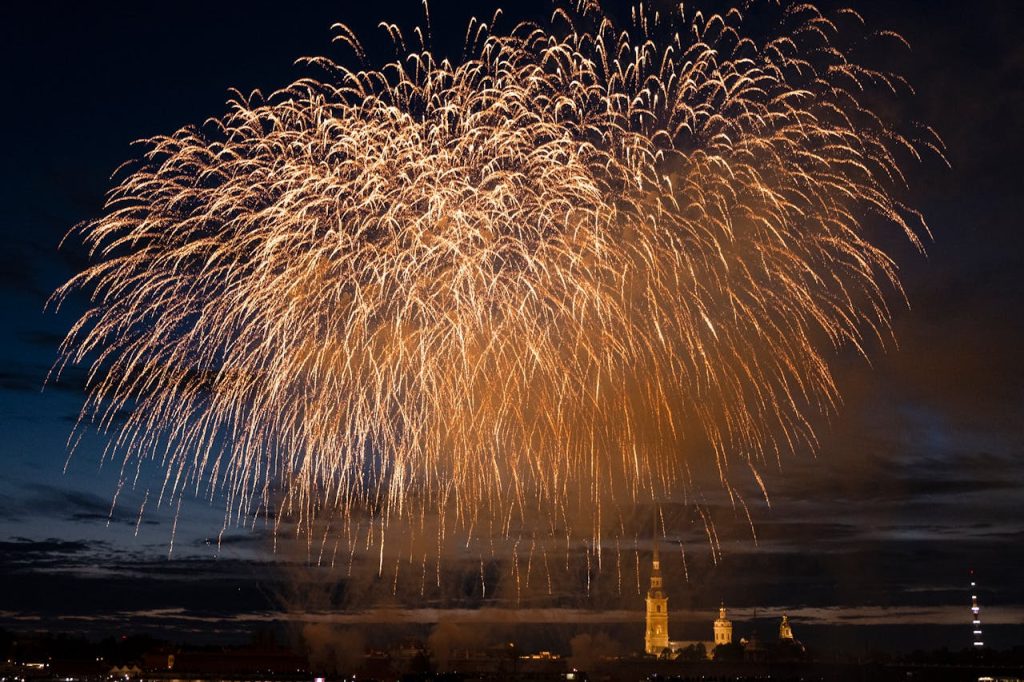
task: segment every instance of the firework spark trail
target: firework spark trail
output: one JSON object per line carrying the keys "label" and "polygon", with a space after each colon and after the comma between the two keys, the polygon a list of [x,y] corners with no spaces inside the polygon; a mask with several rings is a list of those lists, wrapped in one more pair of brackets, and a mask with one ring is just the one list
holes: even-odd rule
{"label": "firework spark trail", "polygon": [[[553,537],[591,537],[599,565],[603,527],[622,526],[622,508],[691,490],[693,463],[712,457],[731,496],[730,463],[743,462],[764,490],[758,468],[798,447],[815,445],[812,416],[834,410],[840,398],[827,361],[835,349],[889,337],[888,291],[900,292],[895,265],[864,233],[867,220],[886,221],[918,246],[924,223],[894,195],[905,183],[900,160],[942,145],[928,129],[907,140],[862,103],[868,90],[906,88],[899,78],[859,66],[846,54],[840,25],[860,30],[859,18],[847,12],[832,20],[808,4],[782,4],[776,34],[760,40],[746,36],[743,13],[658,16],[637,8],[632,27],[619,27],[593,5],[557,10],[549,25],[522,24],[504,35],[469,26],[470,57],[453,65],[424,49],[406,52],[400,30],[387,26],[401,57],[381,69],[352,70],[315,58],[329,77],[303,79],[268,98],[237,96],[221,118],[148,141],[146,157],[123,173],[102,217],[81,229],[95,263],[55,294],[87,289],[93,305],[69,332],[59,364],[91,362],[90,386],[81,419],[113,433],[106,455],[123,458],[123,477],[133,484],[145,459],[156,459],[166,472],[159,499],[225,492],[228,526],[274,505],[309,533],[317,517],[339,519],[351,551],[355,510],[370,510],[365,543],[382,547],[396,519],[423,530],[425,515],[439,514],[437,547],[451,533],[537,537],[539,517]],[[341,39],[363,54],[354,35],[342,26]]]}

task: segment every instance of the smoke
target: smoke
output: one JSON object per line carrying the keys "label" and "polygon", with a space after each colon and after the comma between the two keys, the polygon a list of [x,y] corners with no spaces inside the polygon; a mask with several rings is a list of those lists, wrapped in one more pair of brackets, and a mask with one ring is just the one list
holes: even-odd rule
{"label": "smoke", "polygon": [[477,651],[483,649],[487,643],[485,630],[476,624],[460,624],[448,622],[441,622],[434,627],[427,640],[427,646],[431,653],[432,659],[439,671],[450,671],[450,661],[462,651]]}
{"label": "smoke", "polygon": [[582,670],[592,669],[603,657],[617,656],[621,654],[621,645],[614,639],[604,632],[600,632],[595,634],[585,633],[577,635],[570,640],[570,653],[569,662],[572,667]]}
{"label": "smoke", "polygon": [[303,628],[302,635],[311,668],[316,673],[339,674],[353,671],[361,666],[366,649],[366,641],[364,636],[359,630],[352,628],[338,628],[323,624],[309,624]]}

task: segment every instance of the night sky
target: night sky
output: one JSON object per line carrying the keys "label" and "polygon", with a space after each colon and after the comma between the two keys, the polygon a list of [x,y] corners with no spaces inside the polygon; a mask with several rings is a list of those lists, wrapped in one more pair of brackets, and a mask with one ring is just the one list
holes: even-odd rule
{"label": "night sky", "polygon": [[[185,502],[169,557],[173,510],[150,509],[138,520],[138,495],[127,490],[111,515],[118,462],[99,467],[102,438],[87,438],[67,465],[67,439],[82,403],[84,375],[76,369],[41,390],[63,333],[84,308],[75,298],[59,313],[43,311],[48,295],[87,262],[77,245],[57,246],[71,226],[99,215],[112,171],[140,151],[131,142],[223,113],[229,89],[271,91],[308,72],[293,63],[299,56],[341,53],[330,44],[332,22],[348,22],[373,52],[385,44],[378,19],[415,23],[420,3],[133,3],[128,10],[106,5],[36,2],[5,10],[0,26],[5,80],[0,195],[2,318],[0,344],[0,627],[110,633],[143,629],[193,639],[241,636],[290,612],[293,622],[474,620],[551,623],[564,620],[612,630],[632,647],[642,640],[642,600],[629,588],[619,595],[605,578],[588,596],[568,579],[554,599],[532,601],[517,610],[500,587],[482,600],[472,585],[420,601],[403,599],[371,581],[348,588],[331,569],[311,567],[304,552],[283,540],[275,553],[265,526],[229,530],[218,548],[222,500]],[[880,57],[906,75],[918,94],[900,101],[898,115],[930,123],[946,141],[951,169],[931,158],[910,170],[910,203],[922,209],[934,234],[924,257],[907,244],[883,242],[898,262],[910,305],[893,307],[899,348],[874,349],[871,366],[858,357],[838,357],[835,370],[846,404],[822,430],[820,453],[797,453],[767,475],[772,507],[755,503],[756,544],[744,519],[718,519],[726,557],[715,567],[696,533],[686,546],[688,583],[680,559],[665,562],[676,637],[703,637],[720,599],[734,607],[736,621],[788,611],[799,636],[821,642],[964,647],[970,642],[968,569],[977,573],[987,643],[1002,649],[1024,641],[1024,313],[1024,224],[1024,43],[1020,39],[1024,5],[1014,0],[918,0],[913,2],[853,1],[871,27],[896,29],[914,49]],[[471,3],[433,1],[431,11],[437,46],[460,46]],[[516,3],[515,18],[544,12],[544,2]],[[440,615],[422,607],[462,609]]]}

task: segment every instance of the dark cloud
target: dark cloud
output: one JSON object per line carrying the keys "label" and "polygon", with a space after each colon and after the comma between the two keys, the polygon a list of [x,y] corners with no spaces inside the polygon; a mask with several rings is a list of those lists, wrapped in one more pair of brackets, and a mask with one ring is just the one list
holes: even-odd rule
{"label": "dark cloud", "polygon": [[22,537],[16,537],[9,541],[0,541],[0,556],[3,556],[5,561],[21,561],[28,557],[57,554],[62,556],[72,554],[81,553],[89,550],[90,546],[82,541],[68,541],[51,538],[46,540],[34,540]]}
{"label": "dark cloud", "polygon": [[49,379],[45,384],[46,389],[58,390],[76,394],[85,395],[88,384],[88,372],[86,368],[75,366],[70,366],[62,369],[59,374],[51,374]]}
{"label": "dark cloud", "polygon": [[0,390],[16,392],[37,391],[41,388],[42,382],[40,378],[32,372],[25,369],[16,367],[10,368],[4,370],[0,370]]}
{"label": "dark cloud", "polygon": [[274,606],[264,593],[262,583],[275,580],[273,572],[257,564],[225,561],[165,561],[166,566],[155,562],[133,562],[113,560],[119,554],[104,546],[91,543],[69,547],[39,543],[33,548],[7,542],[2,549],[14,544],[15,558],[0,559],[0,598],[8,612],[37,615],[45,619],[72,618],[102,622],[121,619],[118,614],[143,610],[186,609],[197,617],[230,618],[239,613],[262,611]]}
{"label": "dark cloud", "polygon": [[17,334],[18,338],[25,342],[41,348],[48,351],[52,351],[56,357],[57,350],[64,338],[63,334],[47,330],[34,329],[30,330],[22,331]]}
{"label": "dark cloud", "polygon": [[39,265],[42,250],[39,245],[33,245],[15,241],[6,243],[0,251],[0,291],[4,291],[7,295],[16,294],[26,296],[33,300],[43,300],[47,295],[38,283]]}
{"label": "dark cloud", "polygon": [[92,524],[158,525],[159,521],[144,517],[139,521],[137,510],[131,511],[113,505],[110,497],[105,498],[96,493],[51,485],[34,483],[25,486],[6,499],[0,510],[0,517],[8,520],[29,519],[55,519]]}
{"label": "dark cloud", "polygon": [[52,390],[84,395],[87,383],[87,370],[81,367],[67,367],[58,376],[50,374],[51,366],[40,364],[26,364],[11,364],[6,370],[0,371],[0,389],[15,392],[33,392],[37,393],[47,390]]}
{"label": "dark cloud", "polygon": [[250,531],[252,532],[235,533],[231,533],[218,537],[207,538],[196,540],[194,544],[204,546],[237,547],[245,547],[264,548],[272,546],[273,533],[270,531]]}

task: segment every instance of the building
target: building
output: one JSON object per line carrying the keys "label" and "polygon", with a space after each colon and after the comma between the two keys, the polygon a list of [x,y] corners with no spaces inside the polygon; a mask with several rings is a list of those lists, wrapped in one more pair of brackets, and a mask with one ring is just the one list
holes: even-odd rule
{"label": "building", "polygon": [[719,618],[714,621],[714,646],[731,644],[733,640],[732,629],[732,623],[727,617],[727,613],[724,603],[720,605],[719,614]]}
{"label": "building", "polygon": [[669,639],[668,624],[668,597],[665,591],[661,569],[659,547],[655,541],[649,589],[646,598],[646,622],[644,650],[647,655],[666,659],[695,661],[722,657],[726,660],[744,660],[757,662],[805,660],[806,649],[795,637],[787,614],[782,614],[778,627],[778,642],[762,642],[755,632],[734,644],[734,628],[723,602],[720,606],[718,616],[713,622],[713,641],[673,641]]}
{"label": "building", "polygon": [[657,540],[655,540],[650,586],[646,599],[646,615],[645,654],[659,656],[669,648],[667,597],[663,589],[659,551]]}
{"label": "building", "polygon": [[783,614],[779,629],[779,641],[794,641],[794,638],[787,614]]}
{"label": "building", "polygon": [[[716,643],[711,641],[670,641],[668,627],[668,597],[664,590],[660,561],[659,547],[656,540],[655,542],[650,584],[646,599],[645,653],[654,656],[675,659],[680,657],[695,656],[702,658],[710,658]],[[731,642],[731,623],[725,621],[727,628],[727,636]],[[716,642],[718,636],[719,622],[715,623]],[[724,619],[724,607],[720,612]]]}
{"label": "building", "polygon": [[[723,651],[722,655],[750,661],[788,661],[803,660],[807,654],[805,648],[795,637],[787,614],[783,614],[778,625],[778,642],[762,642],[753,631],[749,638],[741,638],[734,648],[733,626],[723,602],[720,606],[718,616],[713,623],[713,641],[670,641],[668,629],[668,597],[664,589],[658,544],[655,540],[649,589],[646,598],[645,654],[668,659],[694,660],[717,657]],[[973,609],[976,627],[981,630],[976,600]],[[716,651],[717,647],[726,647],[730,649]],[[753,616],[757,620],[756,608]]]}
{"label": "building", "polygon": [[806,659],[806,650],[802,643],[798,640],[795,637],[787,615],[783,614],[782,618],[779,625],[779,639],[773,655],[774,659],[781,662],[792,661],[798,661]]}

